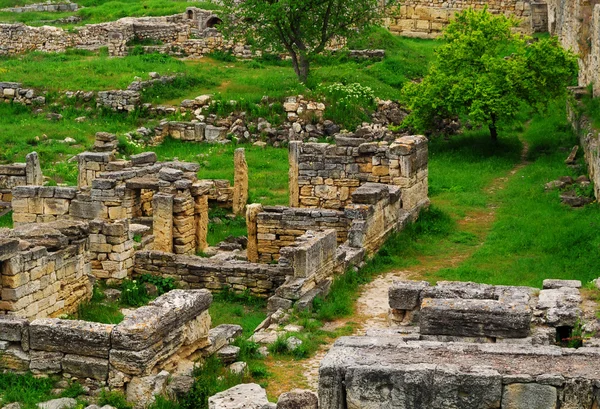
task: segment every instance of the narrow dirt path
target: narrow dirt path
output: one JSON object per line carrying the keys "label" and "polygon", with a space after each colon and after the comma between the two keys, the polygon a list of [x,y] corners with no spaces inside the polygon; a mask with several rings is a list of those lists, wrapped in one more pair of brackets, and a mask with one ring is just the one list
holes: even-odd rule
{"label": "narrow dirt path", "polygon": [[[528,144],[522,140],[523,146],[520,161],[506,176],[495,179],[486,190],[490,197],[490,201],[486,209],[470,213],[457,222],[459,230],[475,234],[478,239],[478,244],[474,246],[449,246],[434,255],[419,258],[419,264],[401,271],[394,271],[384,274],[361,288],[361,293],[357,301],[355,313],[352,317],[342,319],[326,325],[331,328],[341,327],[351,322],[356,323],[355,335],[364,335],[367,329],[387,328],[388,300],[388,290],[394,280],[422,278],[426,272],[431,273],[443,268],[455,267],[471,256],[484,242],[494,222],[497,205],[494,200],[494,195],[505,188],[507,181],[528,164],[527,159],[529,148]],[[311,389],[316,390],[318,386],[318,371],[320,363],[333,343],[322,346],[315,356],[302,362],[302,369],[307,386]]]}

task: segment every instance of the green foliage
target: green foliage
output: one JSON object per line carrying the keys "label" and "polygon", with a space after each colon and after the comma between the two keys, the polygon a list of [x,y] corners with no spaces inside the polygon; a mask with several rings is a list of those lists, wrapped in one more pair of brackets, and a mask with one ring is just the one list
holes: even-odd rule
{"label": "green foliage", "polygon": [[[208,234],[207,238],[209,245],[215,245],[221,242],[231,236],[238,237],[247,235],[246,221],[244,217],[231,215],[226,209],[217,207],[209,209],[209,218],[210,222],[208,226]],[[221,220],[215,224],[215,219]]]}
{"label": "green foliage", "polygon": [[[300,81],[304,83],[308,80],[310,62],[325,50],[335,38],[345,38],[356,34],[356,30],[372,26],[382,19],[383,11],[377,0],[357,0],[350,2],[328,0],[317,2],[310,0],[278,0],[267,2],[260,0],[248,0],[241,2],[234,0],[224,0],[224,23],[225,33],[239,39],[247,37],[249,33],[253,33],[253,44],[261,50],[267,49],[277,52],[286,52],[290,55],[294,69]],[[393,1],[387,4],[393,6]]]}
{"label": "green foliage", "polygon": [[224,368],[221,362],[214,355],[207,358],[203,364],[197,367],[194,372],[194,376],[196,380],[190,391],[180,404],[183,409],[208,409],[208,398],[215,394],[230,388],[243,382],[243,376],[234,374]]}
{"label": "green foliage", "polygon": [[55,380],[51,378],[36,378],[32,373],[18,374],[11,372],[0,372],[0,405],[4,405],[14,402],[20,402],[23,408],[28,409],[33,409],[37,408],[37,403],[56,398],[52,393]]}
{"label": "green foliage", "polygon": [[121,303],[126,306],[135,307],[139,307],[147,304],[150,300],[150,298],[145,287],[141,281],[142,280],[131,280],[127,279],[122,281],[121,288],[122,293],[121,296]]}
{"label": "green foliage", "polygon": [[12,211],[9,211],[9,212],[1,216],[0,217],[0,228],[4,227],[7,228],[13,228]]}
{"label": "green foliage", "polygon": [[77,313],[69,318],[81,320],[109,324],[118,324],[123,320],[124,316],[120,311],[120,307],[118,302],[108,302],[102,289],[98,285],[93,288],[92,298],[88,301],[83,302],[78,306]]}
{"label": "green foliage", "polygon": [[109,405],[118,409],[133,409],[133,404],[127,402],[126,398],[122,392],[114,391],[110,391],[103,389],[100,393],[98,399],[98,405],[101,406]]}
{"label": "green foliage", "polygon": [[230,52],[220,51],[222,50],[217,50],[207,54],[207,57],[213,58],[215,60],[223,62],[234,62],[237,60],[235,56]]}
{"label": "green foliage", "polygon": [[346,85],[339,83],[334,83],[321,89],[326,98],[328,105],[324,113],[325,117],[332,120],[336,123],[342,123],[349,127],[349,129],[354,129],[363,122],[369,121],[371,113],[376,109],[375,94],[371,88],[357,83]]}
{"label": "green foliage", "polygon": [[174,279],[170,277],[164,277],[159,275],[147,274],[142,274],[137,278],[141,284],[148,283],[152,284],[156,286],[158,291],[158,295],[164,294],[172,290],[177,288],[176,283]]}
{"label": "green foliage", "polygon": [[[143,89],[141,93],[142,102],[147,103],[158,103],[161,101],[174,99],[183,96],[188,89],[199,87],[212,87],[219,84],[206,76],[196,76],[181,76],[176,78],[172,81],[163,83],[159,82],[150,87]],[[146,56],[166,56],[163,54],[149,54]],[[172,58],[167,56],[168,59]]]}
{"label": "green foliage", "polygon": [[[209,309],[212,320],[212,325],[217,326],[221,324],[236,324],[242,326],[243,330],[243,336],[247,338],[252,334],[254,330],[266,317],[266,300],[252,295],[249,291],[238,293],[235,292],[228,287],[224,287],[221,291],[213,296],[213,301]],[[251,357],[253,345],[247,345],[242,349],[247,348]]]}
{"label": "green foliage", "polygon": [[73,381],[71,382],[70,382],[68,387],[60,394],[61,397],[72,398],[76,398],[80,396],[85,394],[85,391],[83,387],[80,383]]}
{"label": "green foliage", "polygon": [[446,29],[443,36],[445,43],[438,49],[437,56],[426,77],[419,83],[408,84],[404,89],[403,95],[412,111],[407,123],[421,130],[431,131],[435,123],[441,119],[459,116],[466,118],[473,124],[487,126],[493,139],[497,137],[497,123],[509,123],[515,120],[525,104],[541,112],[547,107],[548,101],[565,95],[566,86],[572,82],[577,69],[576,56],[561,47],[555,37],[533,41],[529,38],[511,33],[516,21],[502,15],[496,16],[485,10],[477,11],[469,9],[456,16]]}

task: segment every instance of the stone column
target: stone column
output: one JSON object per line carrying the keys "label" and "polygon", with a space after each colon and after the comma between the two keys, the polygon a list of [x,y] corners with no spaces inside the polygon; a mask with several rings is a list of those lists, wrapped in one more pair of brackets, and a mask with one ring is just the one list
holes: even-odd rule
{"label": "stone column", "polygon": [[209,222],[208,213],[208,194],[203,194],[195,197],[195,213],[196,235],[196,253],[203,252],[208,246],[207,238],[208,226],[208,220]]}
{"label": "stone column", "polygon": [[289,163],[289,199],[290,207],[299,207],[299,196],[298,173],[298,169],[299,153],[302,142],[298,141],[290,141],[289,146],[289,153],[288,157]]}
{"label": "stone column", "polygon": [[172,253],[173,251],[173,204],[174,198],[172,194],[156,193],[153,198],[153,233],[155,237],[154,244],[154,250]]}
{"label": "stone column", "polygon": [[240,216],[244,214],[248,198],[248,166],[245,157],[245,148],[239,148],[235,150],[234,157],[234,172],[233,209],[234,214]]}
{"label": "stone column", "polygon": [[247,228],[248,234],[247,255],[248,261],[255,263],[259,261],[258,247],[258,243],[257,218],[258,214],[264,210],[261,204],[251,204],[247,206],[246,217]]}
{"label": "stone column", "polygon": [[43,176],[38,155],[36,152],[32,152],[26,155],[26,181],[27,185],[43,186]]}

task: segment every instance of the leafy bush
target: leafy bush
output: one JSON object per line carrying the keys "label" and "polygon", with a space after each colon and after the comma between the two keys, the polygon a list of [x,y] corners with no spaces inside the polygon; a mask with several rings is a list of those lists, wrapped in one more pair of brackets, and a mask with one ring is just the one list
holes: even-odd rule
{"label": "leafy bush", "polygon": [[176,283],[174,279],[169,277],[164,277],[157,275],[148,274],[144,274],[140,276],[139,275],[138,279],[140,283],[148,283],[152,284],[156,286],[158,290],[158,294],[161,295],[166,293],[176,288],[177,288]]}
{"label": "leafy bush", "polygon": [[357,83],[346,85],[339,83],[335,83],[322,88],[322,92],[325,96],[328,104],[324,114],[326,118],[330,119],[337,123],[344,125],[347,129],[354,129],[362,123],[370,120],[370,115],[376,107],[375,100],[375,94],[371,88]]}

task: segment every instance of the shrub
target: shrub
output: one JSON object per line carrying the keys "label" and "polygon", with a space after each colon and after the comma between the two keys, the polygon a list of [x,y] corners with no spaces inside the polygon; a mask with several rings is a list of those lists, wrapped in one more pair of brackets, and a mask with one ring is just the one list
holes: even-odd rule
{"label": "shrub", "polygon": [[146,290],[145,286],[141,282],[137,280],[124,280],[121,286],[121,301],[123,305],[134,307],[139,307],[145,305],[149,301],[149,297]]}

